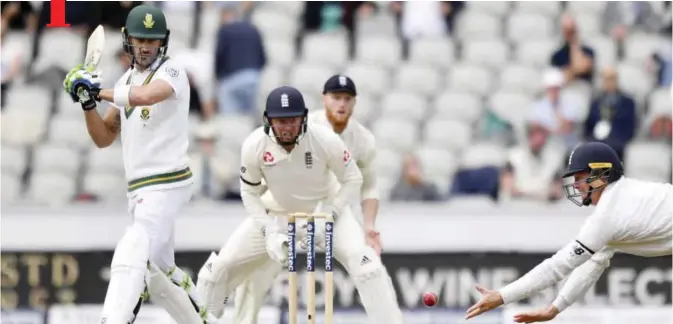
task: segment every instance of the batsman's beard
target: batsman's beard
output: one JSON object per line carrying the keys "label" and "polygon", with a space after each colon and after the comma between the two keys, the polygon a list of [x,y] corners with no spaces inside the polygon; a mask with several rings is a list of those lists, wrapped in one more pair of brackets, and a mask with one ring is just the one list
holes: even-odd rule
{"label": "batsman's beard", "polygon": [[131,46],[131,50],[133,54],[134,63],[140,68],[145,69],[149,67],[159,56],[159,47]]}

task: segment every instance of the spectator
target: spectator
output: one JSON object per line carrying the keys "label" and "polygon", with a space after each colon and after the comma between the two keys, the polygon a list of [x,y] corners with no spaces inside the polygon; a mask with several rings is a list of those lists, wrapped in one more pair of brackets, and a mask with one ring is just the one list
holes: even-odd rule
{"label": "spectator", "polygon": [[217,95],[220,114],[249,114],[255,112],[255,104],[262,70],[266,64],[266,58],[262,38],[256,27],[249,22],[240,20],[236,5],[222,6],[222,24],[218,30],[215,58],[215,66],[216,76],[219,82]]}
{"label": "spectator", "polygon": [[415,1],[395,1],[391,3],[391,8],[397,17],[402,37],[406,40],[412,40],[417,38],[430,37],[441,37],[453,31],[453,22],[458,12],[463,8],[464,4],[458,1],[445,1],[437,2]]}
{"label": "spectator", "polygon": [[420,202],[437,201],[441,199],[441,198],[434,184],[424,182],[422,178],[421,166],[418,160],[414,155],[408,154],[403,158],[403,165],[402,176],[392,190],[391,195],[391,200],[396,201],[415,201]]}
{"label": "spectator", "polygon": [[661,18],[655,12],[651,4],[645,1],[625,1],[621,2],[607,2],[601,18],[602,29],[605,34],[610,36],[616,41],[621,42],[631,33],[640,31],[648,33],[653,33],[659,31],[662,26]]}
{"label": "spectator", "polygon": [[561,91],[564,84],[564,75],[559,69],[550,69],[544,74],[543,81],[545,89],[545,96],[534,105],[530,121],[548,129],[552,135],[562,138],[569,152],[579,141],[579,137],[578,126],[581,121],[580,102],[569,93],[561,94]]}
{"label": "spectator", "polygon": [[658,114],[652,117],[652,121],[649,125],[648,136],[651,140],[665,142],[663,143],[671,144],[673,137],[673,121],[670,112],[668,113]]}
{"label": "spectator", "polygon": [[663,87],[670,87],[673,76],[672,75],[673,72],[672,55],[671,47],[673,46],[671,42],[671,36],[669,35],[667,40],[663,41],[659,49],[653,53],[647,65],[647,70],[651,73],[655,73],[655,80],[657,80],[657,85]]}
{"label": "spectator", "polygon": [[190,106],[189,110],[191,114],[198,116],[201,120],[205,121],[210,120],[215,114],[213,102],[209,100],[206,100],[197,86],[195,80],[194,76],[191,72],[187,71],[187,76],[189,81],[190,91]]}
{"label": "spectator", "polygon": [[582,44],[579,38],[576,24],[573,18],[565,14],[561,19],[561,25],[563,36],[565,42],[563,46],[553,53],[551,60],[551,65],[555,67],[563,70],[566,82],[571,82],[577,80],[584,80],[591,84],[593,80],[594,50],[591,48]]}
{"label": "spectator", "polygon": [[190,167],[194,175],[194,186],[196,195],[211,198],[219,198],[225,191],[226,184],[230,179],[232,166],[228,164],[229,159],[222,159],[217,157],[217,144],[218,138],[217,130],[211,123],[205,123],[198,126],[194,133],[197,145],[195,147],[196,151],[190,154]]}
{"label": "spectator", "polygon": [[[23,63],[21,54],[5,46],[5,41],[8,30],[7,26],[10,20],[3,15],[2,22],[2,26],[0,32],[0,43],[2,46],[2,50],[0,58],[0,76],[1,80],[0,93],[0,97],[6,98],[6,93],[12,82],[21,72]],[[0,100],[0,107],[4,108],[5,100]],[[15,6],[19,6],[15,4]]]}
{"label": "spectator", "polygon": [[588,116],[585,123],[584,136],[588,141],[602,141],[609,145],[616,151],[622,159],[625,146],[631,141],[635,133],[637,123],[636,108],[634,99],[619,90],[617,73],[614,68],[609,67],[602,70],[603,86],[603,91],[592,102]]}
{"label": "spectator", "polygon": [[510,149],[508,160],[500,175],[500,191],[499,198],[504,200],[522,198],[544,201],[548,200],[553,201],[563,197],[562,187],[563,183],[560,176],[560,172],[563,166],[564,152],[548,144],[548,130],[538,125],[532,124],[527,127],[527,143]]}
{"label": "spectator", "polygon": [[1,12],[3,24],[2,26],[4,34],[5,29],[23,31],[27,31],[32,34],[37,29],[38,17],[33,5],[30,1],[3,1],[1,4]]}

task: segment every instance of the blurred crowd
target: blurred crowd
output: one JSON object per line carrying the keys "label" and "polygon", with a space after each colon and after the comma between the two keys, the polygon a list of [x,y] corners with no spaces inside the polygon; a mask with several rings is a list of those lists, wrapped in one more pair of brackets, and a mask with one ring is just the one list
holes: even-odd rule
{"label": "blurred crowd", "polygon": [[[468,127],[475,129],[466,145],[475,142],[496,143],[504,152],[503,162],[484,166],[461,164],[445,179],[438,179],[426,170],[442,154],[423,159],[414,148],[402,150],[396,179],[382,182],[384,191],[393,201],[439,201],[458,195],[484,195],[499,200],[522,198],[552,202],[563,197],[560,175],[571,148],[583,141],[595,140],[609,143],[623,158],[632,141],[661,142],[670,146],[672,137],[670,96],[671,76],[671,2],[646,2],[626,1],[603,3],[592,19],[581,19],[566,8],[570,3],[531,4],[525,12],[546,13],[556,25],[551,27],[560,40],[550,52],[541,51],[530,60],[542,63],[532,80],[507,57],[497,70],[518,71],[510,82],[525,87],[529,84],[535,99],[524,107],[512,107],[517,101],[500,100],[492,93],[478,95],[479,114]],[[166,9],[172,34],[168,53],[185,63],[192,86],[190,110],[194,117],[192,162],[200,197],[229,200],[239,200],[236,161],[222,156],[237,154],[235,149],[222,149],[222,127],[226,126],[244,133],[252,128],[238,125],[250,121],[251,127],[260,124],[260,100],[265,94],[268,71],[283,60],[279,46],[270,47],[269,25],[277,21],[255,12],[275,8],[267,2],[166,2],[151,2]],[[365,54],[358,53],[358,41],[372,35],[391,35],[399,40],[401,62],[424,56],[439,62],[442,58],[430,58],[441,53],[415,52],[415,44],[428,39],[450,42],[465,56],[471,49],[458,34],[466,32],[467,20],[483,14],[506,20],[514,5],[509,3],[477,3],[455,1],[425,2],[310,1],[287,4],[288,12],[294,12],[295,21],[277,25],[278,33],[287,27],[291,36],[288,63],[307,59],[307,53],[300,54],[312,35],[344,33],[346,41],[344,61],[356,61]],[[49,19],[49,6],[36,1],[22,2],[2,1],[2,98],[14,87],[37,83],[57,89],[65,72],[63,68],[39,64],[41,54],[51,49],[44,46],[45,26]],[[116,31],[122,27],[127,13],[140,2],[106,2],[66,1],[66,21],[72,25],[70,31],[84,38],[100,23]],[[640,67],[654,82],[653,87],[633,92],[633,75],[615,64],[635,56],[644,56]],[[105,76],[106,82],[113,83],[131,64],[119,40],[108,45],[116,59]],[[597,56],[596,46],[603,45],[589,41],[582,33],[589,28],[611,43],[616,61],[602,64]],[[6,35],[13,32],[26,34],[32,42],[28,52],[18,52],[5,45]],[[634,48],[633,35],[656,36],[658,42],[652,47]],[[76,200],[96,200],[103,194],[78,186]],[[510,110],[525,110],[520,125],[506,117]],[[27,191],[31,170],[28,166],[21,177],[21,191]],[[204,27],[203,20],[217,12],[213,30]],[[480,59],[488,66],[500,53],[493,52]],[[377,88],[369,82],[351,75],[358,86]],[[377,118],[370,115],[362,122],[372,127]],[[442,92],[438,90],[428,95],[437,102]],[[355,108],[357,114],[368,103],[360,101]],[[663,181],[671,181],[670,164],[667,160],[669,169]],[[382,105],[386,104],[382,97],[369,96]],[[225,140],[236,143],[246,134]],[[317,100],[314,108],[321,108],[321,100]],[[215,39],[205,45],[203,39]],[[505,110],[496,109],[506,103]],[[296,24],[296,30],[286,26]],[[403,107],[411,111],[418,107]]]}

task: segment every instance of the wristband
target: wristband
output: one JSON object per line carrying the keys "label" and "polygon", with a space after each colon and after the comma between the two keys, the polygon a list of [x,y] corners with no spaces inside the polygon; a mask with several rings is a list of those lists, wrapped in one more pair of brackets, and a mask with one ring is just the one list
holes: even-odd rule
{"label": "wristband", "polygon": [[115,87],[113,90],[114,94],[113,95],[113,103],[121,107],[125,107],[130,105],[130,95],[131,85],[122,85]]}
{"label": "wristband", "polygon": [[569,306],[567,302],[563,297],[559,296],[553,301],[552,305],[559,311],[559,314],[561,312]]}

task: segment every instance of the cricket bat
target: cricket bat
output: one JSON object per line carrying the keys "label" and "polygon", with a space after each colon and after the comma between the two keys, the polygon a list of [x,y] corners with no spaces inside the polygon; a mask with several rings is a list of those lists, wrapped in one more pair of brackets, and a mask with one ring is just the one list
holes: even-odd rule
{"label": "cricket bat", "polygon": [[104,29],[102,25],[98,25],[96,29],[93,31],[88,40],[86,50],[86,54],[84,64],[84,68],[91,70],[96,70],[98,66],[101,59],[104,48],[105,42],[105,38]]}

